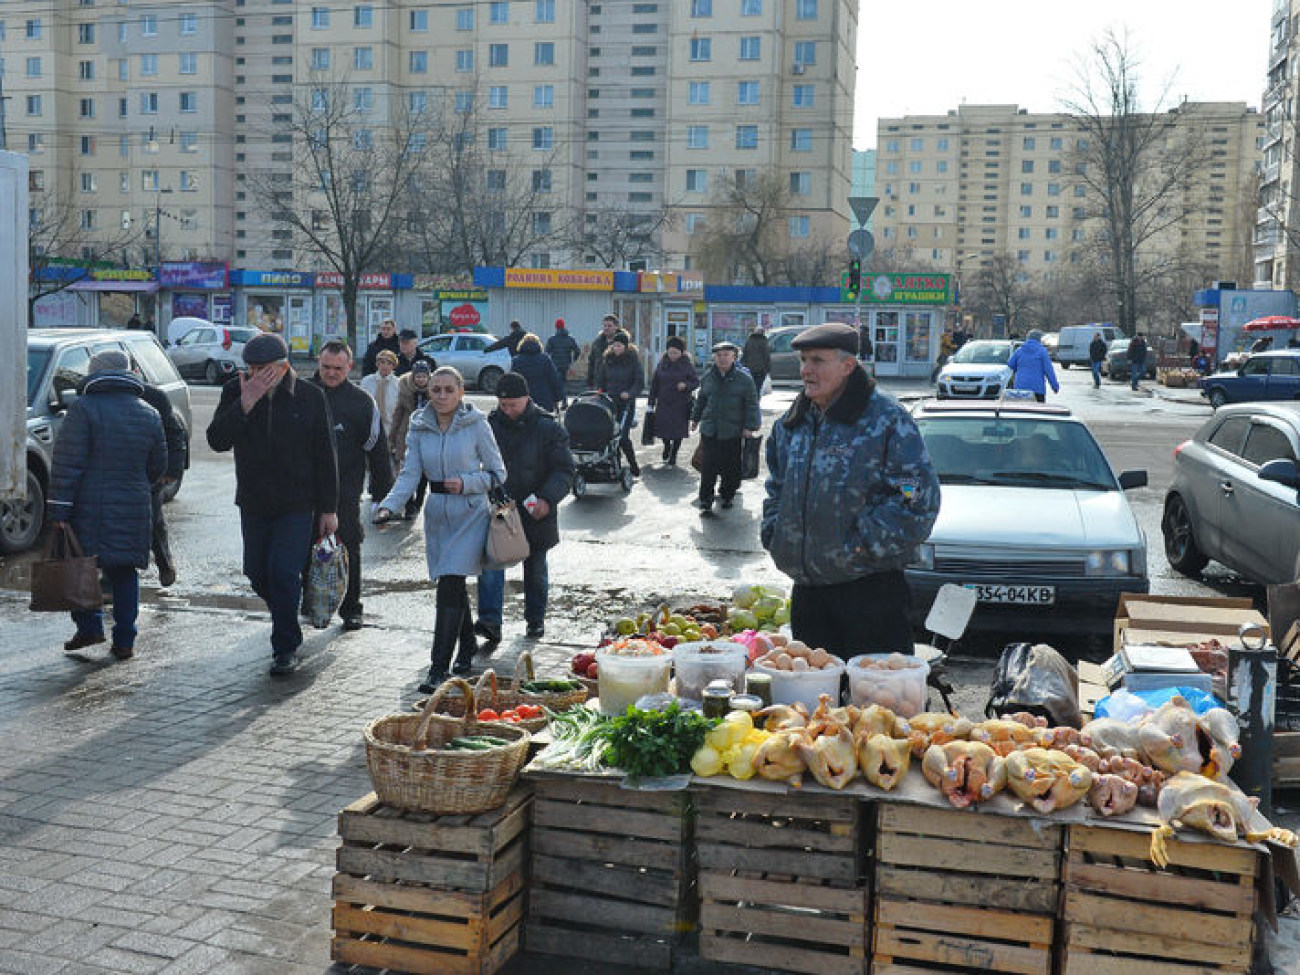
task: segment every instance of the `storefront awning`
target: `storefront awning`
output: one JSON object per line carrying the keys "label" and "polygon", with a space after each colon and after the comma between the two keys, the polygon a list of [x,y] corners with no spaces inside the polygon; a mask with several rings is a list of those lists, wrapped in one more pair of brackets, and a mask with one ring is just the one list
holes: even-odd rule
{"label": "storefront awning", "polygon": [[136,292],[153,293],[158,291],[158,285],[156,281],[126,281],[104,280],[83,280],[70,285],[70,290],[105,292]]}

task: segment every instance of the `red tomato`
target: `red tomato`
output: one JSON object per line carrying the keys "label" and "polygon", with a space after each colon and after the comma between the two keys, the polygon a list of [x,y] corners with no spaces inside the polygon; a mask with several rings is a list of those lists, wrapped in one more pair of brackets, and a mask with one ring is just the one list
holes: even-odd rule
{"label": "red tomato", "polygon": [[493,709],[482,709],[478,715],[478,720],[483,721],[493,721],[500,720],[501,716]]}

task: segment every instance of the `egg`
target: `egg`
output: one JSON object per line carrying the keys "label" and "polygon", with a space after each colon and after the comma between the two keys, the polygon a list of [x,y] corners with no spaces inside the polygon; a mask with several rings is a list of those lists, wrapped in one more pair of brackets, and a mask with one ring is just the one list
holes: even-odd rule
{"label": "egg", "polygon": [[803,655],[807,653],[810,648],[803,641],[793,640],[786,645],[786,650],[793,655],[797,653]]}
{"label": "egg", "polygon": [[798,656],[792,658],[792,670],[795,672],[805,672],[810,670],[810,665],[809,661],[806,657]]}
{"label": "egg", "polygon": [[775,647],[785,647],[789,641],[786,635],[781,633],[772,633],[767,637]]}
{"label": "egg", "polygon": [[893,708],[899,704],[898,697],[890,688],[881,687],[874,690],[871,695],[871,702],[887,708]]}
{"label": "egg", "polygon": [[793,659],[789,653],[782,652],[778,654],[775,661],[775,665],[778,669],[787,670],[792,670]]}
{"label": "egg", "polygon": [[814,667],[820,669],[826,667],[831,661],[831,656],[825,649],[819,648],[812,651],[808,654],[808,662]]}

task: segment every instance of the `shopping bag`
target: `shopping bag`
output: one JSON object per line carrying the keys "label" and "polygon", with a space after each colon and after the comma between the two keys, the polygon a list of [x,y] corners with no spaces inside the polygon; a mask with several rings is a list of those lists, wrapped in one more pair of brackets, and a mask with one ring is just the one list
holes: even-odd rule
{"label": "shopping bag", "polygon": [[325,629],[345,598],[348,582],[348,554],[344,545],[339,542],[333,533],[319,539],[313,548],[303,602],[310,622],[318,629]]}
{"label": "shopping bag", "polygon": [[43,558],[32,564],[30,610],[36,612],[66,612],[95,610],[102,607],[103,601],[97,557],[85,555],[69,523],[59,521],[52,532]]}
{"label": "shopping bag", "polygon": [[702,439],[697,445],[690,459],[690,464],[692,468],[698,472],[702,472],[703,468],[703,452],[704,448]]}
{"label": "shopping bag", "polygon": [[655,419],[656,415],[654,409],[647,409],[644,416],[644,422],[642,427],[641,444],[648,447],[654,443],[655,435]]}
{"label": "shopping bag", "polygon": [[741,475],[742,479],[754,479],[759,476],[762,438],[757,436],[743,439],[742,456]]}
{"label": "shopping bag", "polygon": [[494,485],[489,494],[491,509],[489,525],[484,555],[488,568],[504,569],[522,562],[530,555],[530,547],[524,531],[521,515],[515,502],[506,495],[502,487]]}

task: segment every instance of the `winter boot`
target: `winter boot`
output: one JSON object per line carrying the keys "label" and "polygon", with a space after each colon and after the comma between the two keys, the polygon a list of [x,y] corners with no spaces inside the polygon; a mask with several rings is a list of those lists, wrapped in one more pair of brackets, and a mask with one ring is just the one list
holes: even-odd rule
{"label": "winter boot", "polygon": [[461,620],[458,632],[458,650],[452,668],[452,673],[457,676],[465,676],[470,673],[473,659],[479,648],[475,636],[472,615],[469,610],[463,610],[461,614]]}
{"label": "winter boot", "polygon": [[675,439],[671,441],[670,451],[668,458],[668,463],[672,466],[676,466],[677,462],[678,452],[682,441],[679,439]]}
{"label": "winter boot", "polygon": [[445,681],[449,665],[461,631],[464,612],[462,607],[449,607],[439,606],[435,616],[435,627],[431,651],[431,665],[425,680],[418,686],[419,693],[431,694]]}
{"label": "winter boot", "polygon": [[641,472],[636,457],[634,448],[630,441],[624,440],[622,444],[622,451],[627,460],[629,468],[634,476],[640,476]]}

